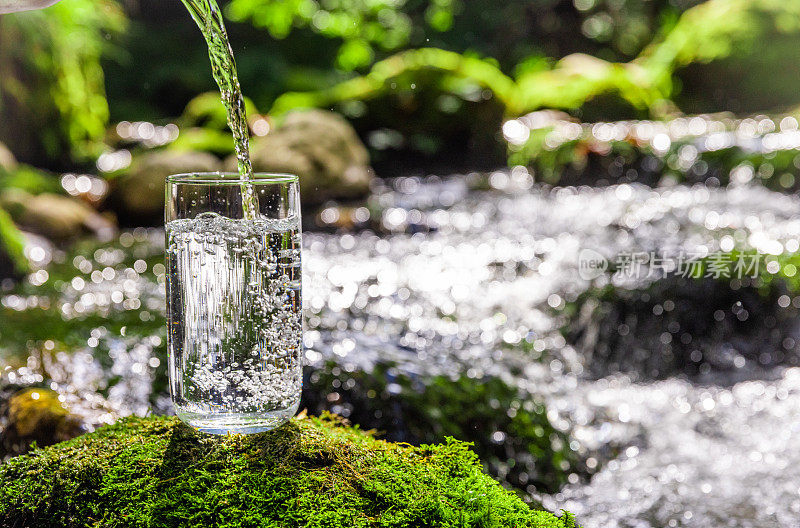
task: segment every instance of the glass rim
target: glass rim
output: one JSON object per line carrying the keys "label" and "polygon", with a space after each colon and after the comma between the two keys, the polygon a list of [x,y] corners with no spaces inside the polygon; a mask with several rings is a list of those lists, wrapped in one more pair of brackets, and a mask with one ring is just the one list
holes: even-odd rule
{"label": "glass rim", "polygon": [[240,185],[249,183],[257,185],[298,183],[300,178],[296,175],[287,173],[262,173],[256,172],[252,173],[252,178],[248,179],[243,178],[238,172],[194,172],[190,173],[181,173],[170,175],[166,177],[166,182],[171,184],[175,183],[195,185]]}

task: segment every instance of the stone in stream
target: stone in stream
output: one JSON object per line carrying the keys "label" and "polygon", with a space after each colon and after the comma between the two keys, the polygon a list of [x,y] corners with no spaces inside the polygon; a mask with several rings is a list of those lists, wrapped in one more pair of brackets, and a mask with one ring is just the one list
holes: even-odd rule
{"label": "stone in stream", "polygon": [[76,520],[101,519],[104,525],[147,526],[372,526],[393,527],[482,526],[488,528],[515,526],[533,528],[575,528],[575,519],[567,512],[557,516],[533,509],[482,472],[477,458],[462,441],[448,440],[445,444],[414,447],[381,441],[331,415],[313,419],[301,415],[272,432],[245,436],[212,437],[195,432],[174,418],[131,418],[66,443],[35,451],[0,465],[0,526],[69,526]]}
{"label": "stone in stream", "polygon": [[0,404],[0,411],[2,411],[2,427],[0,431],[0,458],[5,455],[17,455],[28,450],[33,441],[41,447],[74,438],[84,432],[81,420],[69,413],[59,400],[58,394],[47,388],[27,388],[19,391],[11,396],[7,402]]}
{"label": "stone in stream", "polygon": [[[368,152],[351,125],[342,117],[335,113],[319,110],[290,112],[278,128],[262,138],[253,139],[251,147],[251,159],[255,172],[283,172],[297,174],[300,178],[301,198],[304,204],[317,205],[331,199],[358,199],[367,195],[373,174],[369,164]],[[226,160],[226,170],[235,170],[236,160],[233,156]]]}
{"label": "stone in stream", "polygon": [[795,294],[780,280],[764,283],[757,279],[730,280],[707,278],[687,278],[672,275],[635,289],[610,286],[588,289],[574,302],[575,314],[564,326],[566,337],[582,354],[587,372],[598,378],[618,372],[628,373],[635,379],[663,379],[680,374],[702,381],[729,384],[739,380],[765,376],[770,368],[777,365],[800,366],[800,357],[796,345],[800,340],[800,328],[797,323],[800,312],[790,301]]}
{"label": "stone in stream", "polygon": [[214,156],[205,152],[161,150],[144,153],[134,159],[129,169],[112,182],[112,190],[107,203],[117,214],[124,225],[160,225],[163,221],[165,179],[168,175],[191,172],[213,172],[220,169],[220,161]]}

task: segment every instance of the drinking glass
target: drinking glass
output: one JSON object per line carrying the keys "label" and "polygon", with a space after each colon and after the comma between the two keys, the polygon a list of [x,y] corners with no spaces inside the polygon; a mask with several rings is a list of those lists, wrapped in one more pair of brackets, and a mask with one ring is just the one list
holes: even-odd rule
{"label": "drinking glass", "polygon": [[[256,174],[246,181],[237,174],[217,173],[196,173],[169,176],[166,183],[166,243],[169,379],[171,395],[179,418],[192,427],[208,433],[252,433],[273,429],[291,418],[298,408],[302,386],[301,247],[300,202],[297,176],[277,174]],[[257,211],[246,211],[248,194],[255,195]]]}

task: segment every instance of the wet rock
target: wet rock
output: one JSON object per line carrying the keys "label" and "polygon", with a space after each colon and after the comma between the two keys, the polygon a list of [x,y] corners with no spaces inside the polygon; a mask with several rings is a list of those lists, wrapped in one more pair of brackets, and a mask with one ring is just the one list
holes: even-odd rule
{"label": "wet rock", "polygon": [[114,223],[85,203],[68,197],[50,193],[33,195],[18,189],[9,189],[0,194],[0,207],[8,211],[15,223],[24,229],[56,241],[63,241],[87,233],[92,233],[105,240],[115,231]]}
{"label": "wet rock", "polygon": [[[617,372],[625,372],[637,379],[661,379],[680,374],[702,381],[728,384],[739,380],[766,376],[769,368],[779,365],[800,366],[800,356],[796,343],[800,342],[800,329],[796,322],[800,314],[796,306],[788,302],[792,293],[779,281],[766,285],[752,279],[734,281],[709,278],[690,278],[670,276],[642,288],[632,289],[608,286],[601,289],[591,289],[581,295],[575,303],[575,316],[565,327],[568,339],[583,354],[586,370],[598,378]],[[787,300],[781,308],[781,297]]]}
{"label": "wet rock", "polygon": [[17,167],[17,163],[16,159],[11,151],[2,143],[0,143],[0,171],[14,171]]}
{"label": "wet rock", "polygon": [[121,222],[127,225],[155,225],[163,222],[163,215],[165,184],[166,177],[173,174],[192,172],[213,172],[220,169],[219,159],[206,152],[163,150],[148,152],[134,159],[129,169],[115,180],[108,203],[117,213]]}
{"label": "wet rock", "polygon": [[[253,140],[251,147],[251,156],[254,170],[261,172],[284,172],[300,175],[301,195],[304,203],[319,205],[328,199],[356,199],[366,196],[373,173],[369,165],[368,153],[352,126],[343,118],[335,113],[318,110],[309,110],[290,113],[281,126],[263,138]],[[231,157],[226,162],[226,170],[235,170],[236,164],[235,158]]]}
{"label": "wet rock", "polygon": [[4,425],[0,431],[0,456],[21,454],[27,451],[34,441],[40,447],[50,445],[76,437],[84,432],[81,420],[69,412],[58,399],[58,394],[47,388],[26,388],[12,395],[3,407]]}

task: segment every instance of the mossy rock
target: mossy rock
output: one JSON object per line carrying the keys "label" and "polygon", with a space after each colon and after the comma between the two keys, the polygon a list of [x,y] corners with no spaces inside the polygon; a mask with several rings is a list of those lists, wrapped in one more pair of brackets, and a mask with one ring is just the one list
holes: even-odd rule
{"label": "mossy rock", "polygon": [[19,391],[10,398],[6,404],[0,407],[6,407],[0,420],[6,423],[0,429],[0,456],[24,452],[33,441],[40,446],[45,446],[76,437],[84,432],[79,418],[70,414],[58,398],[58,394],[47,388],[27,388]]}
{"label": "mossy rock", "polygon": [[172,526],[379,527],[514,527],[575,528],[574,518],[566,513],[560,519],[550,513],[535,511],[482,472],[476,455],[463,443],[451,439],[442,445],[414,447],[381,441],[330,416],[319,418],[297,418],[275,431],[252,436],[214,437],[195,432],[174,418],[131,418],[76,439],[18,457],[0,466],[0,526]]}
{"label": "mossy rock", "polygon": [[417,376],[390,362],[382,362],[369,369],[348,369],[332,359],[307,369],[301,405],[314,414],[329,411],[344,416],[363,427],[378,430],[384,439],[416,445],[440,442],[449,436],[469,442],[482,461],[486,471],[508,487],[513,487],[529,493],[556,493],[567,482],[569,473],[581,471],[578,457],[570,448],[569,435],[556,429],[548,418],[545,406],[536,396],[493,375],[474,380],[465,374],[455,378],[443,375],[431,376]]}

